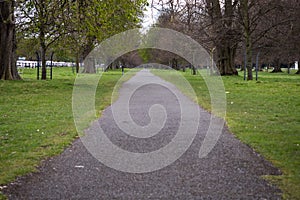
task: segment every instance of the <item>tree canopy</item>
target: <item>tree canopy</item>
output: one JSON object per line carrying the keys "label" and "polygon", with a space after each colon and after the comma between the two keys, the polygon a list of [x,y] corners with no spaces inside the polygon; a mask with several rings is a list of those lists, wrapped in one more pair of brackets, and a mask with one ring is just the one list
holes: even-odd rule
{"label": "tree canopy", "polygon": [[[36,49],[40,54],[42,65],[42,79],[46,79],[46,62],[48,50],[53,47],[59,49],[72,49],[77,62],[86,56],[93,49],[96,44],[109,37],[117,33],[140,26],[144,8],[147,3],[147,0],[105,0],[107,1],[95,0],[86,1],[82,0],[17,0],[13,1],[0,1],[1,18],[0,25],[1,26],[0,73],[2,79],[14,79],[18,78],[16,64],[16,47],[17,41],[20,42],[20,48]],[[9,29],[9,35],[4,36],[5,30],[7,33]],[[16,41],[16,35],[19,37]],[[22,50],[17,51],[22,53]],[[31,51],[30,55],[33,56]]]}

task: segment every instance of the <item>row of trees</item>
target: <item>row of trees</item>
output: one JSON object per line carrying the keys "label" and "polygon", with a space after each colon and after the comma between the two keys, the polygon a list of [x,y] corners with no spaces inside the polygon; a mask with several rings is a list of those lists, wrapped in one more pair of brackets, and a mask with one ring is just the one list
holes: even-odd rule
{"label": "row of trees", "polygon": [[61,49],[71,49],[77,64],[77,71],[79,68],[79,63],[80,59],[84,59],[96,44],[116,33],[140,26],[144,8],[147,4],[147,0],[104,0],[91,0],[87,1],[83,0],[1,0],[0,4],[0,79],[19,79],[20,77],[17,72],[16,63],[16,58],[17,42],[22,41],[21,45],[38,44],[38,48],[41,53],[42,69],[42,79],[46,79],[46,56],[49,49],[55,46]]}
{"label": "row of trees", "polygon": [[[152,8],[161,11],[156,26],[174,29],[190,36],[204,46],[214,56],[221,75],[234,75],[238,73],[235,67],[236,63],[242,65],[245,59],[249,80],[253,80],[252,69],[255,54],[260,53],[263,63],[272,63],[276,71],[280,71],[280,62],[291,63],[300,58],[300,2],[295,0],[172,0],[153,0]],[[76,61],[78,71],[80,60],[84,59],[97,43],[117,33],[139,26],[145,5],[147,4],[147,0],[92,0],[88,1],[80,0],[0,0],[0,79],[19,79],[16,66],[16,51],[34,55],[36,50],[41,51],[42,69],[42,79],[46,79],[46,54],[53,48],[68,52]],[[165,62],[166,57],[172,57],[168,62],[177,67],[177,56],[152,50],[146,50],[122,56],[124,60],[141,62],[142,58],[154,61],[153,58]],[[91,67],[85,72],[94,72]]]}
{"label": "row of trees", "polygon": [[201,0],[159,0],[152,2],[154,8],[160,11],[160,15],[158,21],[157,26],[170,28],[184,33],[190,36],[204,46],[209,52],[214,53],[216,62],[221,75],[235,75],[238,73],[235,67],[236,64],[243,65],[243,60],[246,59],[248,81],[253,79],[252,73],[254,56],[260,52],[260,57],[264,63],[272,63],[275,68],[275,72],[280,71],[280,62],[291,63],[300,59],[300,2],[296,0]]}

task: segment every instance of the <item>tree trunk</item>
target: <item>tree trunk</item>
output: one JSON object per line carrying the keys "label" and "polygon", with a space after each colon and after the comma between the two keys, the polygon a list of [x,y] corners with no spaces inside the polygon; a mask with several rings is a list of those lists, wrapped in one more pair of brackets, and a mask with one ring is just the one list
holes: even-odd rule
{"label": "tree trunk", "polygon": [[47,76],[46,65],[46,49],[47,51],[46,40],[45,21],[44,17],[45,19],[44,9],[41,9],[40,12],[39,18],[40,22],[39,27],[39,38],[41,50],[41,54],[42,68],[42,80],[46,80]]}
{"label": "tree trunk", "polygon": [[274,66],[274,68],[272,72],[270,73],[282,73],[283,72],[280,67],[281,66]]}
{"label": "tree trunk", "polygon": [[192,75],[196,75],[197,74],[196,69],[197,68],[193,65],[191,65],[192,73]]}
{"label": "tree trunk", "polygon": [[283,72],[281,69],[279,61],[279,59],[275,59],[277,60],[274,60],[274,68],[272,72],[270,73],[279,73]]}
{"label": "tree trunk", "polygon": [[248,6],[249,2],[248,0],[241,0],[241,11],[243,23],[243,27],[244,29],[243,31],[245,40],[246,50],[247,59],[246,63],[247,67],[247,80],[253,80],[252,67],[252,42],[251,35],[250,22],[249,5]]}
{"label": "tree trunk", "polygon": [[253,69],[252,62],[252,45],[250,35],[246,37],[246,47],[247,61],[246,59],[247,65],[246,63],[247,67],[247,80],[253,80],[253,76],[252,69]]}
{"label": "tree trunk", "polygon": [[21,79],[21,78],[18,73],[16,63],[16,43],[15,28],[14,7],[15,2],[13,1],[5,1],[0,3],[0,57],[0,79],[7,80],[16,80]]}
{"label": "tree trunk", "polygon": [[178,66],[178,62],[176,58],[173,58],[172,61],[172,68],[176,70],[179,70]]}
{"label": "tree trunk", "polygon": [[290,74],[290,70],[293,64],[294,63],[289,63],[288,66],[288,74]]}
{"label": "tree trunk", "polygon": [[226,45],[226,46],[220,47],[219,46],[218,51],[219,56],[218,54],[219,59],[218,64],[218,68],[221,76],[222,75],[238,75],[238,73],[234,66],[235,49],[231,47],[228,46],[230,45]]}
{"label": "tree trunk", "polygon": [[80,64],[79,61],[80,63],[79,53],[76,53],[76,72],[78,75],[79,72]]}
{"label": "tree trunk", "polygon": [[88,37],[88,41],[87,42],[82,48],[83,49],[81,53],[81,57],[83,58],[84,62],[84,73],[96,73],[95,64],[96,63],[87,57],[94,48],[94,42],[96,39],[96,37],[92,36],[93,37]]}
{"label": "tree trunk", "polygon": [[41,53],[42,69],[42,80],[46,80],[47,78],[46,62],[46,49],[45,45],[40,45],[42,46],[41,49],[42,49]]}
{"label": "tree trunk", "polygon": [[221,8],[221,4],[219,0],[205,0],[208,8],[208,15],[210,16],[212,24],[212,28],[216,38],[218,38],[214,40],[214,45],[217,49],[217,55],[218,59],[217,66],[219,70],[220,75],[238,75],[238,73],[234,66],[234,61],[237,43],[232,36],[234,34],[231,34],[234,29],[234,8],[232,0],[227,0],[223,2],[225,8],[223,11]]}
{"label": "tree trunk", "polygon": [[92,58],[86,58],[84,61],[84,73],[96,73],[95,60]]}

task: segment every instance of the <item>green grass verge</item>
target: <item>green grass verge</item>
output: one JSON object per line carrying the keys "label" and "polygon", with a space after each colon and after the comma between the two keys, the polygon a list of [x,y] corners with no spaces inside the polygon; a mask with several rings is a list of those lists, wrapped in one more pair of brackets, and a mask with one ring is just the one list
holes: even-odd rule
{"label": "green grass verge", "polygon": [[[72,108],[72,96],[73,86],[76,76],[72,72],[72,68],[54,68],[53,75],[53,80],[41,81],[36,80],[36,69],[24,69],[22,72],[23,81],[0,81],[0,185],[4,185],[15,180],[16,177],[30,172],[34,172],[42,160],[60,153],[78,137],[73,119]],[[100,116],[102,110],[111,104],[112,91],[116,84],[122,76],[120,70],[116,71],[111,71],[103,73],[97,89],[96,98],[96,109]],[[121,81],[125,81],[131,76],[127,76]],[[0,199],[5,197],[0,195]]]}
{"label": "green grass verge", "polygon": [[[35,171],[41,160],[60,153],[78,136],[74,125],[72,111],[72,92],[75,76],[70,68],[54,68],[54,76],[52,81],[35,81],[35,70],[27,69],[23,71],[23,81],[0,81],[0,185],[4,185],[14,180],[18,176]],[[300,161],[299,157],[300,141],[299,131],[300,127],[300,76],[283,74],[260,73],[259,82],[254,81],[248,82],[243,81],[241,77],[223,77],[224,84],[227,92],[227,115],[226,120],[231,131],[244,142],[250,145],[272,162],[285,173],[281,176],[268,176],[267,179],[279,185],[283,191],[285,199],[296,199],[300,197]],[[103,74],[97,90],[96,97],[96,108],[99,113],[111,103],[112,90],[121,76],[120,71],[112,71]],[[203,79],[199,76],[192,76],[189,71],[182,74],[191,84],[197,95],[199,104],[210,111],[210,97]],[[169,81],[176,84],[176,80],[172,79],[172,73],[159,73]],[[189,90],[185,93],[189,96]],[[0,195],[0,199],[4,197]]]}
{"label": "green grass verge", "polygon": [[[242,76],[222,77],[226,91],[227,101],[227,113],[226,120],[229,128],[239,139],[253,148],[276,166],[282,170],[283,176],[267,176],[266,178],[280,187],[284,193],[283,196],[286,199],[300,199],[300,92],[300,75],[289,75],[285,73],[275,74],[259,72],[259,81],[244,81]],[[184,72],[178,72],[186,78],[194,89],[198,99],[198,103],[207,110],[210,110],[210,98],[208,90],[204,81],[199,75],[195,76],[191,75],[190,71]],[[175,77],[176,72],[168,70],[164,73],[161,71],[153,71],[154,74],[158,75],[174,84],[186,94],[188,95],[190,91],[186,91],[177,84]]]}

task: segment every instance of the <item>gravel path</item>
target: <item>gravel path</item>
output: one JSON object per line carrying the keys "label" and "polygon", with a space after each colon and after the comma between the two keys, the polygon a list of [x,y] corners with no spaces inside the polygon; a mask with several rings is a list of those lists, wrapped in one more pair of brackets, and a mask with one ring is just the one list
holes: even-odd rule
{"label": "gravel path", "polygon": [[[211,115],[187,99],[185,103],[198,108],[201,115],[197,134],[190,147],[180,158],[170,165],[162,169],[146,173],[129,173],[116,170],[106,166],[93,157],[84,146],[81,140],[77,140],[60,155],[43,162],[37,172],[20,178],[9,186],[4,192],[10,199],[280,199],[280,190],[260,177],[264,175],[277,175],[281,173],[264,159],[234,137],[225,127],[215,147],[205,158],[199,159],[199,149],[207,131]],[[102,129],[112,143],[126,151],[147,153],[157,150],[172,142],[180,125],[181,114],[179,103],[175,95],[166,88],[157,83],[145,85],[137,89],[130,98],[129,111],[133,120],[142,127],[152,122],[148,112],[152,105],[159,104],[164,106],[167,116],[164,126],[157,135],[147,138],[132,137],[124,133],[114,121],[111,107],[107,107],[99,121]],[[144,80],[151,79],[154,83],[162,80],[148,72],[144,70],[124,84],[120,92],[119,102],[126,102],[125,96],[127,89]],[[130,168],[130,160],[127,164],[121,163],[123,168]],[[93,133],[88,131],[86,138],[90,138]],[[119,156],[114,154],[107,157]],[[126,124],[126,119],[121,123]]]}

